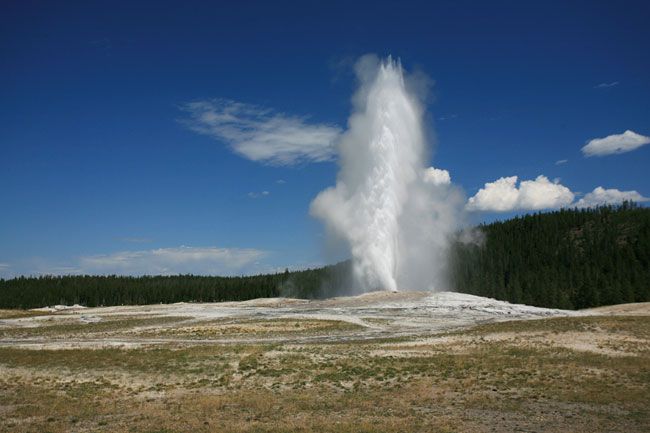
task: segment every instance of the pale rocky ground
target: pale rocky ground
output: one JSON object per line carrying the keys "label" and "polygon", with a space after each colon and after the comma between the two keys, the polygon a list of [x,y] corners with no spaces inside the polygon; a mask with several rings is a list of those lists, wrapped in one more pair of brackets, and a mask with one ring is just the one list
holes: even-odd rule
{"label": "pale rocky ground", "polygon": [[[68,335],[57,338],[53,336],[44,337],[34,333],[28,337],[0,339],[0,346],[43,349],[53,349],[79,347],[89,348],[167,344],[171,341],[181,344],[220,343],[303,342],[336,341],[398,337],[424,336],[490,322],[521,319],[533,319],[586,314],[581,312],[547,309],[509,303],[465,294],[446,292],[432,294],[424,292],[376,292],[358,296],[334,298],[325,300],[306,300],[279,298],[262,299],[240,302],[208,303],[183,303],[159,305],[88,308],[77,306],[55,306],[32,310],[44,314],[38,316],[0,320],[0,329],[31,328],[61,324],[90,324],[130,318],[182,318],[182,320],[148,326],[141,326],[97,338],[80,333],[72,337]],[[289,332],[297,335],[257,335],[264,325],[247,324],[252,320],[262,322],[273,320],[336,321],[357,326],[352,329],[332,335],[328,332],[301,333]],[[223,337],[217,332],[210,338],[187,340],[183,334],[192,334],[192,330],[203,331],[226,329],[242,322],[250,328],[244,334],[236,333]]]}
{"label": "pale rocky ground", "polygon": [[452,431],[650,431],[650,304],[630,304],[579,311],[543,309],[457,293],[378,292],[358,296],[309,301],[283,298],[207,304],[190,303],[92,308],[55,306],[24,312],[0,311],[0,431],[134,431],[157,432],[195,431],[272,432],[304,431],[361,432]]}

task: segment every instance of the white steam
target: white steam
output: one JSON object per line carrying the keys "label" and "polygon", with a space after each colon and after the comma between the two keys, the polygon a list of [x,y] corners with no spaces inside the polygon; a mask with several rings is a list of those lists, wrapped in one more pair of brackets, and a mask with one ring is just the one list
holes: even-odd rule
{"label": "white steam", "polygon": [[405,78],[401,65],[390,58],[380,63],[375,57],[365,56],[357,63],[356,70],[361,86],[353,98],[353,112],[349,119],[348,128],[339,141],[340,165],[336,186],[321,192],[311,204],[311,213],[325,222],[330,233],[346,241],[352,257],[354,277],[357,287],[363,291],[378,290],[440,289],[445,287],[445,268],[450,235],[456,230],[463,199],[462,194],[450,184],[449,172],[432,168],[424,169],[428,150],[423,118],[424,112],[421,102],[412,90],[419,86]]}

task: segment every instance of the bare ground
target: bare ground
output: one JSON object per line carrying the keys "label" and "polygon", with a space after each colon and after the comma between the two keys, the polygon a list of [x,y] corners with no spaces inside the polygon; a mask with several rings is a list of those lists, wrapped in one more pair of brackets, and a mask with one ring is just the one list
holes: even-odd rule
{"label": "bare ground", "polygon": [[315,301],[271,299],[215,304],[186,304],[93,308],[52,308],[26,312],[0,311],[0,432],[357,432],[536,431],[541,432],[650,431],[650,304],[632,304],[574,312],[542,309],[452,293],[375,293],[354,297]]}

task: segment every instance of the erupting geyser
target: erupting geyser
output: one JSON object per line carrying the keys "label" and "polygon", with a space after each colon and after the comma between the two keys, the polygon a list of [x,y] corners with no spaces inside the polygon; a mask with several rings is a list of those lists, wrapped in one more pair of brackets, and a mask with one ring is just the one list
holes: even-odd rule
{"label": "erupting geyser", "polygon": [[350,249],[356,286],[363,291],[376,290],[417,290],[445,288],[445,270],[449,237],[456,227],[458,220],[457,210],[461,208],[462,196],[451,184],[448,172],[424,166],[429,153],[423,119],[424,109],[401,65],[390,58],[380,63],[375,56],[364,56],[357,62],[356,70],[360,85],[353,99],[354,110],[349,119],[348,126],[339,143],[340,168],[336,186],[320,193],[311,204],[311,213],[325,222],[330,233],[346,241]]}

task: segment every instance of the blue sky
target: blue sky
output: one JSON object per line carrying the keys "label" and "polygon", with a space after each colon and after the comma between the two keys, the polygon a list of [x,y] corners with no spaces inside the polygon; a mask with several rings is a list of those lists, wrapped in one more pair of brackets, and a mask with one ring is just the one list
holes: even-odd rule
{"label": "blue sky", "polygon": [[[450,171],[452,180],[476,200],[469,219],[477,223],[537,209],[523,184],[498,179],[518,176],[518,181],[535,181],[541,175],[572,193],[570,204],[628,197],[634,192],[642,199],[650,196],[650,145],[645,144],[650,133],[650,17],[649,2],[369,2],[329,2],[325,5],[312,2],[42,2],[20,1],[0,5],[0,132],[0,276],[49,273],[171,273],[182,272],[236,274],[324,264],[338,258],[328,253],[321,225],[309,216],[309,205],[318,192],[335,183],[337,167],[331,141],[345,128],[355,83],[351,65],[364,53],[399,57],[407,70],[424,72],[434,83],[426,106],[435,137],[432,165]],[[270,131],[292,145],[281,150],[261,132]],[[514,198],[497,209],[492,200],[501,190]],[[594,154],[581,149],[593,139]],[[218,121],[223,114],[231,116],[229,122]]]}

